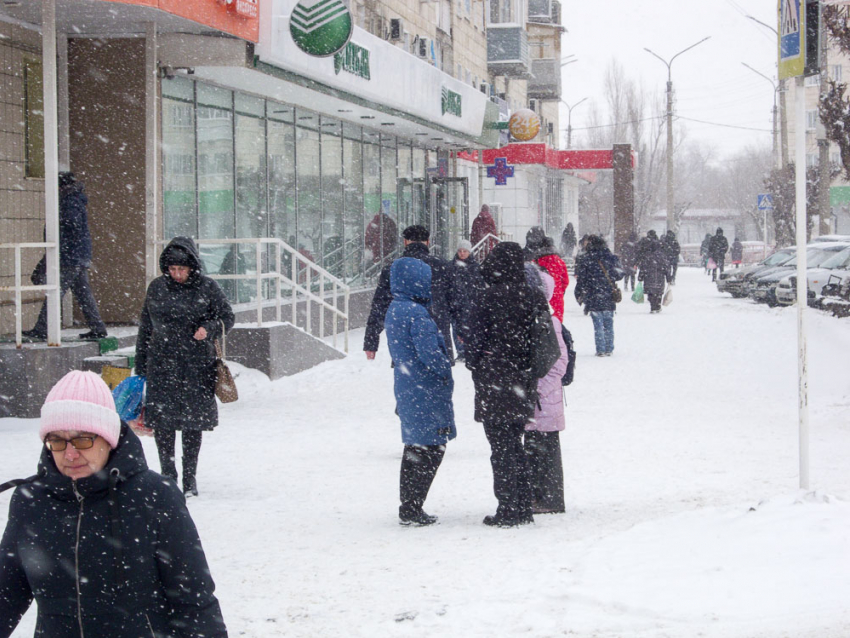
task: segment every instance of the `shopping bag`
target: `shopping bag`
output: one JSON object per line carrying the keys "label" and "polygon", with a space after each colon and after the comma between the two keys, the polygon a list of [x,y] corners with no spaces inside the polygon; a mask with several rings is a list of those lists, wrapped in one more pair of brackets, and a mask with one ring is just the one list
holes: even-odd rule
{"label": "shopping bag", "polygon": [[127,422],[128,426],[139,436],[153,436],[155,431],[145,425],[145,409],[143,405],[141,411],[137,419],[133,419]]}
{"label": "shopping bag", "polygon": [[662,300],[662,304],[665,306],[669,306],[672,302],[672,287],[668,287],[664,295]]}
{"label": "shopping bag", "polygon": [[644,291],[642,282],[638,282],[632,295],[631,298],[635,303],[644,303]]}
{"label": "shopping bag", "polygon": [[713,270],[717,268],[718,267],[714,259],[713,258],[709,258],[707,265],[708,270]]}
{"label": "shopping bag", "polygon": [[121,382],[113,391],[113,396],[118,414],[121,419],[126,422],[136,419],[140,416],[142,408],[144,395],[145,380],[145,376],[130,376]]}

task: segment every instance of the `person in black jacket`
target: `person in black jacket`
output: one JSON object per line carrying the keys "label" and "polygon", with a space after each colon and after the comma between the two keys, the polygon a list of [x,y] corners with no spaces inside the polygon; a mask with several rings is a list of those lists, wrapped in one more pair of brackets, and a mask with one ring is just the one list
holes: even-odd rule
{"label": "person in black jacket", "polygon": [[[88,272],[92,259],[92,241],[88,226],[87,213],[88,200],[83,184],[70,172],[59,172],[60,285],[60,300],[70,288],[77,301],[89,327],[89,331],[80,335],[81,340],[96,340],[107,336],[107,329],[99,313],[97,305],[89,283]],[[45,340],[47,335],[47,300],[44,301],[35,325],[31,330],[23,331],[22,335],[30,340]],[[42,258],[36,268],[33,284],[43,285],[46,269],[46,258]]]}
{"label": "person in black jacket", "polygon": [[624,290],[634,290],[635,286],[635,279],[637,267],[637,236],[635,232],[631,232],[628,241],[624,244],[621,251],[622,267],[625,273]]}
{"label": "person in black jacket", "polygon": [[148,469],[139,438],[119,418],[108,386],[93,372],[72,371],[55,385],[42,408],[39,435],[43,443],[37,476],[13,482],[19,485],[11,497],[8,520],[0,545],[0,638],[8,638],[34,600],[37,606],[36,636],[51,638],[136,638],[156,636],[163,638],[227,638],[227,634],[215,588],[197,530],[176,484]]}
{"label": "person in black jacket", "polygon": [[478,262],[471,252],[472,246],[470,241],[461,239],[458,243],[456,255],[449,265],[449,273],[448,300],[455,343],[459,359],[463,359],[464,351],[463,345],[469,338],[469,324],[470,316],[478,295],[485,287]]}
{"label": "person in black jacket", "polygon": [[718,268],[722,276],[724,269],[725,256],[729,246],[728,241],[724,235],[722,228],[718,227],[714,236],[712,236],[709,245],[709,257],[715,261],[715,267],[712,271],[712,281],[716,281]]}
{"label": "person in black jacket", "polygon": [[712,237],[708,232],[700,245],[700,255],[705,274],[709,273],[708,265],[708,261],[710,254],[710,246]]}
{"label": "person in black jacket", "polygon": [[[432,271],[432,295],[429,311],[445,340],[449,355],[453,359],[453,351],[451,343],[451,318],[448,298],[449,276],[447,262],[429,253],[429,231],[422,225],[408,226],[403,232],[404,248],[402,257],[410,257],[422,260],[430,266]],[[393,299],[390,287],[390,275],[392,262],[388,262],[381,271],[373,298],[364,336],[364,351],[368,360],[374,359],[380,343],[380,334],[383,330],[386,313]]]}
{"label": "person in black jacket", "polygon": [[149,285],[141,314],[136,346],[135,365],[137,374],[146,378],[145,424],[153,428],[163,474],[176,480],[175,448],[176,430],[182,430],[183,459],[183,489],[186,496],[198,496],[196,472],[203,431],[209,431],[218,425],[218,410],[214,393],[216,380],[216,354],[214,341],[233,327],[235,318],[229,303],[218,283],[202,274],[198,250],[190,237],[176,237],[166,246],[160,257],[160,268],[163,274]]}
{"label": "person in black jacket", "polygon": [[671,280],[669,262],[661,244],[654,231],[649,231],[647,237],[642,240],[643,247],[638,278],[644,285],[644,290],[649,301],[651,313],[659,313],[661,309],[661,303],[666,284]]}
{"label": "person in black jacket", "polygon": [[584,304],[585,314],[590,314],[594,325],[596,356],[611,356],[614,348],[614,339],[613,320],[616,304],[612,296],[616,283],[623,276],[618,257],[611,253],[602,237],[594,235],[590,237],[585,257],[577,267],[575,275],[577,280],[575,296],[579,304]]}
{"label": "person in black jacket", "polygon": [[499,504],[495,515],[485,517],[484,524],[507,527],[533,522],[531,478],[523,444],[524,427],[533,416],[537,398],[537,380],[532,373],[531,331],[534,318],[541,313],[549,314],[549,307],[543,293],[527,285],[523,261],[523,248],[515,242],[501,242],[493,249],[482,265],[482,274],[489,287],[481,293],[470,320],[470,341],[466,344],[465,357],[466,367],[471,370],[475,389],[475,420],[481,422],[491,448],[491,461],[495,494]]}
{"label": "person in black jacket", "polygon": [[681,251],[679,243],[676,238],[675,233],[669,229],[661,240],[662,247],[667,258],[671,274],[671,284],[675,282],[675,278],[677,273],[679,258]]}

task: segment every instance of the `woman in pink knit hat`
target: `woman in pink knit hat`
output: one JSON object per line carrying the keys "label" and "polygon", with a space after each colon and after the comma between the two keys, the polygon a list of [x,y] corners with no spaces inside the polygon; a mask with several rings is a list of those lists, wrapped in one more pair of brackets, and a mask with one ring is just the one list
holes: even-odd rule
{"label": "woman in pink knit hat", "polygon": [[178,486],[147,468],[140,440],[117,414],[111,392],[98,374],[73,370],[53,386],[41,410],[39,437],[43,444],[37,475],[0,486],[0,491],[16,486],[0,548],[0,638],[9,637],[34,599],[38,608],[36,636],[103,638],[157,636],[226,638],[227,633],[206,559],[196,530]]}

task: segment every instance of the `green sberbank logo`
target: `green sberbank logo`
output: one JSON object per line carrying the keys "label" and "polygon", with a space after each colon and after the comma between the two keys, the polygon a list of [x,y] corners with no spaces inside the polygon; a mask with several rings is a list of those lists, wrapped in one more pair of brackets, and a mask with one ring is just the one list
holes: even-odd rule
{"label": "green sberbank logo", "polygon": [[343,0],[301,0],[293,9],[290,20],[290,33],[297,46],[309,55],[320,57],[331,56],[345,48],[353,32],[353,26],[349,9]]}

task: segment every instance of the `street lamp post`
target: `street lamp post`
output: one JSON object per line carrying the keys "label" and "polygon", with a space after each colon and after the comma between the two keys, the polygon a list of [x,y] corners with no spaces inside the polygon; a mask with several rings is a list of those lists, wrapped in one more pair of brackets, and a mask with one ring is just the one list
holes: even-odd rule
{"label": "street lamp post", "polygon": [[[780,151],[780,156],[779,167],[784,168],[788,155],[788,147],[786,117],[787,110],[785,103],[786,98],[785,81],[780,79],[778,84],[779,100],[779,109]],[[746,15],[747,18],[768,29],[774,33],[778,40],[779,34],[776,28],[750,15]]]}
{"label": "street lamp post", "polygon": [[669,62],[648,48],[643,49],[664,63],[668,70],[667,93],[667,111],[666,113],[667,123],[667,230],[673,230],[674,224],[674,198],[673,175],[673,96],[672,73],[671,69],[673,61],[679,56],[709,39],[712,36],[708,36],[675,54],[670,58]]}
{"label": "street lamp post", "polygon": [[572,105],[571,105],[561,98],[561,101],[568,107],[568,116],[567,139],[567,149],[571,149],[571,113],[574,108],[588,99],[589,98],[585,97],[580,100]]}

